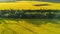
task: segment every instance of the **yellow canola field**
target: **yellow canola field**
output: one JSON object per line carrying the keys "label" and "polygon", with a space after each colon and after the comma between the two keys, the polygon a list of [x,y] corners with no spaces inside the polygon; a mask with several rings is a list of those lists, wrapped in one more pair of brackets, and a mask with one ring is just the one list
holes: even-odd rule
{"label": "yellow canola field", "polygon": [[[27,10],[28,9],[32,10],[41,9],[46,9],[57,10],[55,9],[60,10],[60,3],[47,2],[37,1],[18,1],[16,2],[1,2],[0,5],[0,10],[3,9],[1,10],[6,9],[21,9],[19,10],[23,9]],[[46,6],[33,6],[37,4],[50,4]]]}
{"label": "yellow canola field", "polygon": [[10,20],[2,20],[4,21],[0,21],[2,24],[0,24],[0,34],[60,34],[60,26],[59,28],[60,24],[54,24],[50,23],[44,24],[38,27],[32,24],[28,23],[26,22],[28,21],[22,20],[23,21],[18,20],[20,21]]}
{"label": "yellow canola field", "polygon": [[[4,19],[6,20],[0,20],[0,34],[60,34],[60,24],[51,24],[53,23],[42,24],[42,25],[38,27],[35,25],[27,22],[27,21],[24,20],[20,21],[22,20],[17,21],[13,20],[8,20]],[[28,9],[32,10],[41,9],[46,9],[57,10],[55,9],[60,10],[60,3],[56,3],[46,2],[42,2],[38,1],[40,2],[36,1],[31,1],[33,2],[29,1],[20,1],[18,2],[8,2],[0,3],[0,10],[7,9],[15,9],[13,10],[17,9],[21,9],[19,10],[23,9],[28,10]],[[51,4],[47,6],[33,6],[36,4]]]}

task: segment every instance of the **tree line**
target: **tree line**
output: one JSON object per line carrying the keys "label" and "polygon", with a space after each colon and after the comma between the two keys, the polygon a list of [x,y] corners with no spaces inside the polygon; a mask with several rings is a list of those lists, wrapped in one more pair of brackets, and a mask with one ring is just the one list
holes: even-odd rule
{"label": "tree line", "polygon": [[[0,10],[0,18],[27,18],[25,19],[30,18],[46,18],[50,19],[55,17],[56,16],[58,17],[56,18],[60,18],[60,10],[40,10],[42,9],[38,10],[16,10],[10,9],[12,10]],[[57,16],[57,15],[58,15],[59,16]]]}

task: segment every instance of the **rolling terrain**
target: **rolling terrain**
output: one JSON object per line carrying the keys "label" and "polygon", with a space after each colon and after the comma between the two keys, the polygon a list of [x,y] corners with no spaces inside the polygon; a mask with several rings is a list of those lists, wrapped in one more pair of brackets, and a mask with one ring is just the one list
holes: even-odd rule
{"label": "rolling terrain", "polygon": [[[34,1],[17,1],[15,2],[1,2],[0,5],[0,10],[7,9],[21,9],[19,10],[23,9],[28,10],[28,9],[33,10],[40,9],[44,9],[48,10],[46,9],[57,10],[55,9],[60,10],[60,3],[47,2]],[[35,6],[36,4],[40,5],[41,4],[48,4],[45,6],[46,5],[40,6]]]}
{"label": "rolling terrain", "polygon": [[[50,19],[52,20],[46,19],[16,19],[4,18],[0,18],[0,34],[60,34],[60,19]],[[38,10],[42,9],[49,10],[47,9],[54,10],[60,10],[60,3],[56,3],[46,2],[32,1],[31,2],[29,1],[20,1],[18,2],[4,2],[2,3],[1,1],[0,6],[0,10],[6,10],[4,9],[11,10],[9,9],[18,10],[18,9],[23,10],[23,9],[26,10]],[[44,5],[41,5],[42,4]],[[36,6],[37,5],[39,6]]]}
{"label": "rolling terrain", "polygon": [[[48,20],[48,19],[43,20],[45,19],[16,19],[18,20],[12,19],[1,19],[0,22],[1,23],[0,26],[0,34],[60,34],[60,23],[57,19],[57,23],[56,23],[49,21]],[[31,23],[34,22],[33,24]],[[36,25],[35,23],[36,21]],[[34,20],[34,21],[33,22],[33,20]]]}

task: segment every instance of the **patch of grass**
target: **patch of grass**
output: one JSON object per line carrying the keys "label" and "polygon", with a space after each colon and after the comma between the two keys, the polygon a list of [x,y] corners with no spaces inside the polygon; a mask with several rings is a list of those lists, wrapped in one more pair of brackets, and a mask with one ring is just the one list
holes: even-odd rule
{"label": "patch of grass", "polygon": [[60,24],[60,23],[58,23],[58,20],[54,20],[54,22],[51,18],[51,20],[49,19],[26,19],[25,21],[28,23],[33,24],[39,26],[41,25],[50,23],[54,24]]}
{"label": "patch of grass", "polygon": [[4,20],[8,20],[7,21],[9,20],[18,22],[19,21],[26,21],[26,23],[28,23],[38,26],[45,24],[51,23],[54,24],[60,24],[59,21],[60,23],[60,19],[20,19],[8,18],[1,18],[0,21],[1,24],[2,20],[5,24]]}

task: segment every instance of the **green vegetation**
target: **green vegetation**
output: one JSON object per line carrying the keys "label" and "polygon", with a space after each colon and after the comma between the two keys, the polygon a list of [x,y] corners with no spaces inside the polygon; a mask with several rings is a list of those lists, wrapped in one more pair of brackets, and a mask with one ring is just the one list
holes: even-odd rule
{"label": "green vegetation", "polygon": [[[32,24],[36,26],[39,26],[50,23],[55,24],[60,24],[60,20],[58,19],[20,19],[8,18],[4,18],[0,19],[0,24],[11,24],[9,23],[6,23],[7,20],[7,22],[12,21],[16,21],[18,24],[19,22],[20,21],[26,21],[26,23]],[[14,23],[10,23],[12,24],[16,24]],[[6,20],[6,21],[5,22],[5,20]],[[2,22],[3,22],[4,23],[2,23]],[[24,22],[22,22],[22,23],[23,23]]]}
{"label": "green vegetation", "polygon": [[29,23],[36,25],[39,25],[37,26],[44,24],[51,23],[56,24],[60,24],[58,21],[60,20],[60,10],[14,10],[10,9],[12,10],[0,10],[0,23],[2,20],[5,24],[4,20],[8,20],[6,21],[10,20],[15,21],[13,20],[17,21],[17,22],[22,20],[23,21],[27,21],[25,22]]}
{"label": "green vegetation", "polygon": [[40,10],[42,9],[38,10],[14,10],[10,9],[12,10],[0,10],[0,18],[21,18],[30,19],[28,18],[32,19],[30,18],[36,19],[40,19],[38,18],[43,19],[51,19],[56,18],[60,18],[60,10]]}

